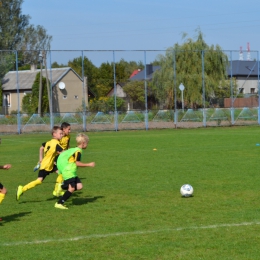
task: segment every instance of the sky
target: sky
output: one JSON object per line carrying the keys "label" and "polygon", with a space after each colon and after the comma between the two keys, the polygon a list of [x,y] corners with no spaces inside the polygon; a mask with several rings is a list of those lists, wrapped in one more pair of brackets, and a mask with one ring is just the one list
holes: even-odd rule
{"label": "sky", "polygon": [[260,49],[260,7],[259,0],[244,1],[240,0],[183,0],[179,1],[169,0],[68,0],[24,0],[22,7],[22,13],[31,17],[30,24],[43,26],[47,30],[47,34],[52,36],[51,48],[54,52],[51,59],[64,64],[69,60],[82,55],[81,50],[95,64],[103,62],[123,59],[150,62],[156,55],[165,53],[166,49],[177,43],[181,45],[184,41],[182,35],[186,33],[188,38],[194,39],[199,28],[203,34],[205,42],[209,45],[219,45],[224,51],[235,51],[234,59],[238,59],[241,46],[246,60],[246,54],[247,44],[250,44],[251,55],[255,56]]}

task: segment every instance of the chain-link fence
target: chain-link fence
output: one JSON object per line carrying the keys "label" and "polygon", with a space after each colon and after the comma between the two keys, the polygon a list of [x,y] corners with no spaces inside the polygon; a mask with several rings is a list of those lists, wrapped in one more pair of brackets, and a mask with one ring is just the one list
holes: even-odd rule
{"label": "chain-link fence", "polygon": [[259,55],[257,51],[247,52],[243,58],[243,53],[236,51],[179,51],[169,49],[165,51],[148,51],[144,50],[128,51],[122,50],[100,51],[40,51],[36,52],[6,51],[0,51],[0,70],[2,81],[2,110],[0,114],[0,131],[16,133],[49,131],[54,125],[58,125],[65,121],[70,123],[76,131],[93,131],[135,129],[172,128],[241,125],[259,124]]}

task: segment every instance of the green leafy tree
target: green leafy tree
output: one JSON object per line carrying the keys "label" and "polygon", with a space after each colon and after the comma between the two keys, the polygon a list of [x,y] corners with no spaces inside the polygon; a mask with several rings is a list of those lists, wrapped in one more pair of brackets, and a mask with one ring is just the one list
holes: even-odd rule
{"label": "green leafy tree", "polygon": [[50,50],[50,45],[52,38],[52,36],[48,35],[46,29],[42,26],[38,25],[38,26],[31,25],[27,27],[26,27],[23,33],[23,36],[18,46],[21,51],[20,55],[23,62],[23,64],[35,64],[35,65],[39,63],[39,54],[42,54],[40,50]]}
{"label": "green leafy tree", "polygon": [[[96,87],[97,81],[99,76],[98,69],[88,58],[84,56],[83,60],[84,72],[84,77],[87,77],[87,84],[89,89],[96,94]],[[81,76],[82,76],[82,57],[80,57],[73,59],[74,60],[68,62],[68,66],[72,68],[77,73]]]}
{"label": "green leafy tree", "polygon": [[22,7],[23,0],[3,0],[5,1],[1,1],[0,16],[0,50],[14,50],[18,47],[16,46],[21,42],[24,32],[25,29],[29,24],[30,15],[23,15],[21,5]]}
{"label": "green leafy tree", "polygon": [[[228,59],[218,44],[216,47],[207,45],[203,38],[202,32],[198,29],[196,39],[194,40],[190,38],[186,39],[182,45],[176,44],[172,47],[167,49],[165,55],[158,56],[158,62],[161,66],[161,70],[154,72],[153,83],[153,87],[161,104],[164,102],[167,107],[173,107],[174,94],[173,83],[174,76],[173,65],[175,59],[176,75],[176,86],[180,85],[182,82],[185,87],[185,104],[191,107],[198,107],[203,106],[202,73],[202,57],[204,61],[204,76],[205,96],[206,100],[221,94],[221,96],[228,96],[229,90],[226,85],[227,74],[226,69],[228,65]],[[177,88],[177,97],[181,97],[181,93],[178,87]],[[187,38],[185,34],[183,38]]]}
{"label": "green leafy tree", "polygon": [[[30,94],[25,95],[22,100],[22,111],[30,114],[37,113],[38,108],[39,88],[40,77],[40,73],[37,73],[35,80],[32,87],[32,93]],[[47,81],[45,77],[42,78],[43,91],[42,100],[42,104],[41,111],[44,112],[48,112],[49,110],[49,106],[47,88]]]}
{"label": "green leafy tree", "polygon": [[[90,101],[89,106],[89,110],[92,111],[107,112],[116,110],[115,109],[115,101],[114,97],[99,97],[101,98],[97,99],[96,98]],[[125,109],[125,102],[122,98],[116,97],[116,106],[118,111],[126,110]]]}

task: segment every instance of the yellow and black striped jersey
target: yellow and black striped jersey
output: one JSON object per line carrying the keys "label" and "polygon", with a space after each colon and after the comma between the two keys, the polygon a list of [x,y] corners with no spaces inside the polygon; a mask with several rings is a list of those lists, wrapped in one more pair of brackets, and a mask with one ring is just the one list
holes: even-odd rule
{"label": "yellow and black striped jersey", "polygon": [[55,139],[51,139],[51,140],[45,143],[44,148],[44,157],[41,163],[41,165],[40,170],[51,171],[53,170],[55,158],[59,153],[57,152],[62,152],[63,150],[60,144],[59,140]]}
{"label": "yellow and black striped jersey", "polygon": [[65,150],[67,150],[69,148],[70,136],[71,135],[66,135],[68,136],[63,136],[61,140],[60,141],[60,146]]}

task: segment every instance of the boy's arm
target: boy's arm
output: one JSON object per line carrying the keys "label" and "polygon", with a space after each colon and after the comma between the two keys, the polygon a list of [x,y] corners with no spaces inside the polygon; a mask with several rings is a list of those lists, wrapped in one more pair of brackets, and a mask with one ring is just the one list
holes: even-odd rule
{"label": "boy's arm", "polygon": [[0,169],[7,169],[11,168],[11,164],[5,164],[7,165],[0,166]]}
{"label": "boy's arm", "polygon": [[56,151],[58,155],[62,152],[64,151],[62,147],[58,144],[56,146]]}
{"label": "boy's arm", "polygon": [[95,162],[85,163],[78,161],[76,161],[76,165],[79,167],[95,167]]}
{"label": "boy's arm", "polygon": [[44,148],[44,146],[41,146],[39,150],[39,162],[41,163],[43,158]]}
{"label": "boy's arm", "polygon": [[77,152],[75,155],[75,159],[77,167],[95,167],[95,162],[85,163],[81,162],[81,152]]}

